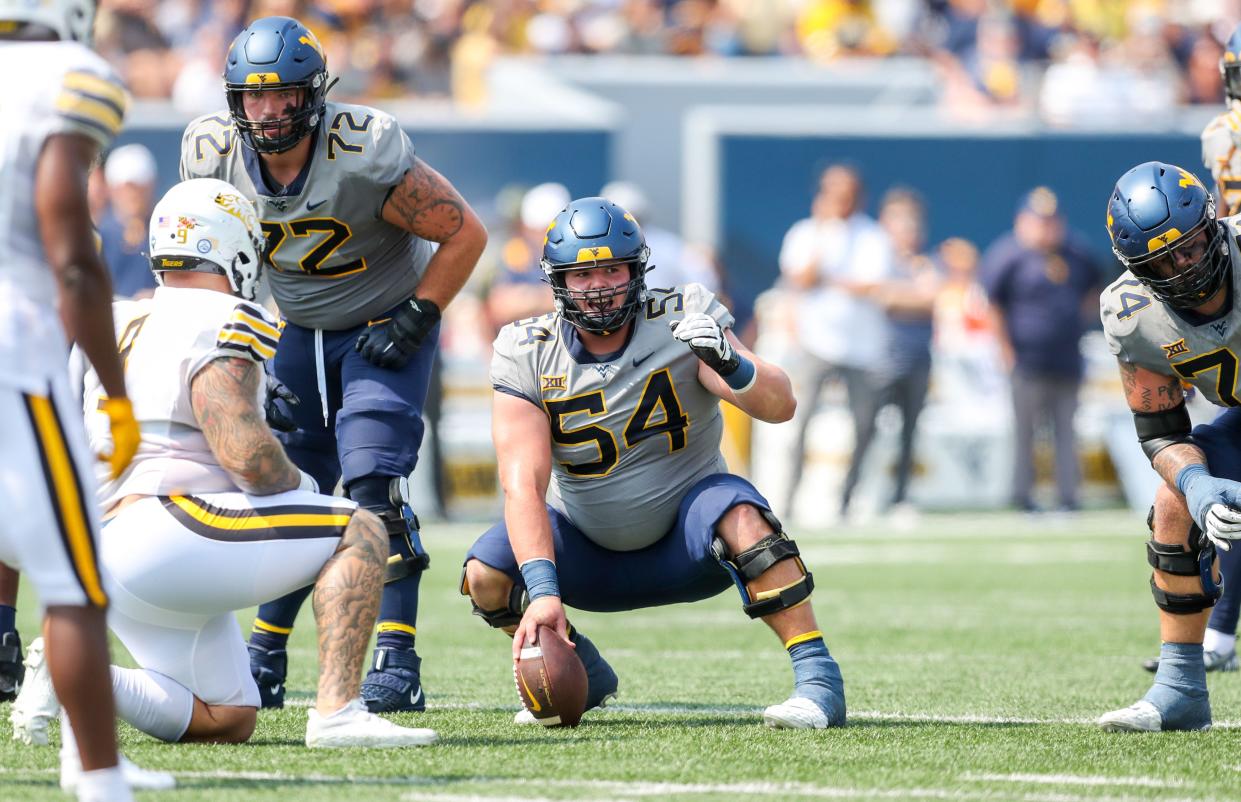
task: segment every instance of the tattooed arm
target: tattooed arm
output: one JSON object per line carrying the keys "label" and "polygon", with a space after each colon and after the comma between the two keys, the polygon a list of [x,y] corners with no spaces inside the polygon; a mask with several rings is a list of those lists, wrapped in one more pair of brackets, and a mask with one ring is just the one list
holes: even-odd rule
{"label": "tattooed arm", "polygon": [[[1169,410],[1184,402],[1184,395],[1179,378],[1154,372],[1122,360],[1119,364],[1125,397],[1130,409],[1136,413],[1148,413]],[[1188,443],[1179,443],[1162,449],[1155,456],[1152,463],[1158,474],[1170,485],[1175,487],[1177,474],[1188,464],[1206,464],[1205,455],[1199,447]]]}
{"label": "tattooed arm", "polygon": [[382,218],[387,222],[426,240],[439,243],[440,247],[432,257],[417,292],[418,297],[430,300],[442,310],[455,297],[473,270],[486,244],[487,234],[481,222],[449,181],[420,159],[415,159],[414,165],[405,175],[401,183],[393,189],[382,210]]}
{"label": "tattooed arm", "polygon": [[258,402],[259,389],[265,380],[262,368],[254,362],[242,359],[224,357],[213,360],[191,379],[191,401],[194,414],[216,459],[243,491],[257,495],[268,495],[298,488],[301,475],[267,425],[263,409]]}

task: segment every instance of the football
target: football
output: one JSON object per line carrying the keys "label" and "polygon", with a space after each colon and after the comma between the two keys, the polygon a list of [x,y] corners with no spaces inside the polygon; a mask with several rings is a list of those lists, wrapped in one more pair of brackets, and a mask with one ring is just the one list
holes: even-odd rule
{"label": "football", "polygon": [[588,685],[585,669],[572,646],[547,627],[539,626],[537,633],[537,643],[523,647],[514,665],[514,677],[523,706],[544,726],[577,726],[585,709]]}

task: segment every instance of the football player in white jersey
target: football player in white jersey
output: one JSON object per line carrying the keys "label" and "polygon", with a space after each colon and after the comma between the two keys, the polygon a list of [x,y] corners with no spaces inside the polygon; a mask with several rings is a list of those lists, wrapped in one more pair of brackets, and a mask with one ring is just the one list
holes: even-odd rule
{"label": "football player in white jersey", "polygon": [[[0,441],[0,506],[6,521],[0,532],[0,561],[26,573],[45,607],[45,648],[32,646],[27,662],[50,676],[63,696],[70,726],[62,727],[64,745],[61,784],[84,800],[130,800],[130,784],[168,788],[171,776],[118,767],[114,704],[106,670],[109,662],[105,618],[109,597],[96,556],[98,518],[90,498],[93,484],[79,406],[70,397],[65,366],[67,340],[78,340],[102,380],[101,406],[93,412],[113,436],[107,471],[114,476],[126,468],[137,446],[138,431],[112,340],[111,283],[94,243],[86,196],[87,175],[93,162],[120,130],[127,100],[125,90],[106,63],[88,48],[96,4],[85,0],[0,0],[0,66],[17,79],[0,84],[0,240],[0,411],[6,430]],[[15,704],[11,715],[19,723],[23,711]]]}
{"label": "football player in white jersey", "polygon": [[[551,222],[541,262],[556,299],[557,313],[509,324],[498,334],[492,366],[493,433],[505,497],[504,520],[482,535],[467,553],[462,588],[486,623],[514,634],[514,658],[544,624],[571,641],[588,674],[587,708],[602,706],[618,689],[618,678],[589,639],[566,624],[564,607],[610,612],[706,599],[736,584],[747,616],[763,620],[779,637],[791,659],[794,676],[793,696],[764,710],[766,725],[783,728],[824,728],[845,723],[844,683],[808,602],[814,585],[795,544],[783,531],[768,502],[748,481],[729,472],[720,452],[723,399],[755,418],[775,423],[791,419],[796,403],[785,372],[745,350],[731,331],[732,314],[699,284],[647,290],[648,249],[636,219],[616,204],[598,197],[575,200]],[[535,720],[522,710],[518,723]]]}
{"label": "football player in white jersey", "polygon": [[[116,302],[116,336],[143,436],[135,459],[120,477],[101,483],[99,494],[104,520],[100,551],[103,570],[114,591],[109,624],[142,668],[111,668],[119,715],[138,729],[166,741],[245,742],[254,730],[260,698],[234,611],[312,583],[315,588],[314,610],[319,630],[320,679],[315,707],[309,712],[305,743],[313,747],[426,745],[437,740],[433,730],[401,728],[367,711],[359,693],[361,667],[377,613],[387,558],[387,539],[379,519],[352,501],[319,494],[312,479],[294,466],[264,420],[264,362],[273,356],[280,334],[277,322],[253,301],[261,265],[262,232],[254,206],[234,187],[217,179],[194,179],[174,186],[153,210],[149,238],[151,265],[161,286],[150,299]],[[97,373],[85,373],[84,409],[89,417],[104,393]],[[110,433],[92,417],[87,422],[92,444],[104,445]]]}
{"label": "football player in white jersey", "polygon": [[[1126,400],[1133,411],[1138,438],[1164,484],[1160,484],[1151,512],[1147,558],[1154,571],[1149,584],[1159,613],[1162,646],[1153,685],[1136,704],[1104,714],[1097,723],[1110,731],[1204,730],[1212,725],[1203,643],[1210,610],[1223,604],[1216,550],[1231,556],[1241,552],[1234,544],[1241,536],[1241,404],[1237,396],[1238,356],[1241,351],[1241,251],[1237,218],[1216,219],[1213,197],[1195,175],[1177,166],[1147,161],[1120,177],[1108,204],[1107,225],[1114,252],[1128,270],[1101,294],[1101,318],[1110,348],[1118,358]],[[1191,384],[1208,400],[1225,409],[1210,423],[1191,428],[1182,384]]]}

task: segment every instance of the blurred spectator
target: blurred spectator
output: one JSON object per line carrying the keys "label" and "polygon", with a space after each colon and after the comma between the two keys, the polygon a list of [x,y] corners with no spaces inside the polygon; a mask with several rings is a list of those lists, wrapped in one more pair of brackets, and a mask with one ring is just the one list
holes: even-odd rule
{"label": "blurred spectator", "polygon": [[504,241],[497,270],[486,296],[485,306],[494,331],[510,322],[544,314],[553,310],[553,297],[540,265],[544,237],[550,223],[561,210],[567,206],[571,198],[567,188],[557,183],[549,182],[532,187],[522,198],[516,230]]}
{"label": "blurred spectator", "polygon": [[1220,61],[1224,51],[1220,44],[1210,35],[1203,33],[1195,38],[1191,47],[1185,73],[1186,83],[1186,101],[1195,104],[1216,104],[1223,98],[1223,84],[1220,69]]}
{"label": "blurred spectator", "polygon": [[1021,61],[1021,43],[1018,26],[1011,16],[1000,14],[987,14],[977,20],[975,43],[964,50],[959,59],[940,57],[945,79],[943,99],[946,109],[957,116],[974,117],[1000,107],[1018,108],[1028,99],[1029,85],[1033,83]]}
{"label": "blurred spectator", "polygon": [[603,187],[599,194],[630,212],[638,221],[651,253],[652,272],[647,275],[647,286],[665,288],[698,282],[714,293],[720,293],[722,288],[719,274],[714,263],[701,248],[685,242],[677,233],[661,227],[651,220],[648,198],[636,184],[623,181],[613,181]]}
{"label": "blurred spectator", "polygon": [[989,247],[982,261],[981,280],[991,301],[1006,365],[1010,368],[1015,431],[1015,441],[1012,504],[1027,511],[1036,510],[1033,494],[1035,481],[1034,446],[1036,427],[1048,419],[1054,432],[1055,474],[1060,508],[1073,511],[1078,505],[1079,468],[1073,425],[1083,367],[1079,341],[1089,322],[1097,320],[1096,303],[1100,274],[1092,255],[1077,239],[1067,234],[1055,194],[1045,187],[1036,187],[1021,200],[1012,231]]}
{"label": "blurred spectator", "polygon": [[[784,509],[792,510],[805,453],[805,436],[822,388],[829,380],[843,382],[856,436],[873,408],[880,381],[874,371],[883,359],[888,334],[885,313],[875,302],[866,298],[876,283],[891,277],[891,247],[887,237],[875,221],[862,212],[863,188],[859,174],[850,166],[834,165],[823,172],[810,217],[795,223],[785,236],[779,259],[783,282],[798,296],[796,336],[805,361],[798,401],[796,445],[792,451],[792,477]],[[840,503],[842,515],[846,510],[853,487],[846,483]]]}
{"label": "blurred spectator", "polygon": [[1044,120],[1053,125],[1068,126],[1114,122],[1126,109],[1126,86],[1119,71],[1103,65],[1099,44],[1094,38],[1084,35],[1063,35],[1053,50],[1053,62],[1046,71],[1039,95],[1039,108]]}
{"label": "blurred spectator", "polygon": [[888,32],[879,25],[869,0],[811,0],[802,9],[797,21],[797,33],[803,52],[811,59],[824,61],[842,57],[879,56],[894,52],[897,44]]}
{"label": "blurred spectator", "polygon": [[871,408],[864,411],[858,426],[857,440],[846,480],[846,505],[849,493],[856,484],[876,430],[876,419],[881,408],[890,404],[896,406],[902,419],[894,488],[890,503],[893,512],[908,518],[907,493],[913,465],[913,454],[917,420],[925,404],[931,369],[932,311],[943,280],[938,267],[923,251],[925,240],[925,208],[921,198],[910,189],[894,188],[885,195],[880,207],[879,222],[892,245],[892,269],[890,278],[876,284],[871,297],[884,309],[888,319],[888,335],[885,352],[879,363],[880,387]]}
{"label": "blurred spectator", "polygon": [[150,294],[157,285],[149,265],[147,236],[157,176],[155,160],[150,151],[140,144],[130,144],[118,148],[110,153],[104,166],[104,172],[108,193],[108,209],[98,226],[105,260],[111,272],[114,292],[118,297],[141,297]]}

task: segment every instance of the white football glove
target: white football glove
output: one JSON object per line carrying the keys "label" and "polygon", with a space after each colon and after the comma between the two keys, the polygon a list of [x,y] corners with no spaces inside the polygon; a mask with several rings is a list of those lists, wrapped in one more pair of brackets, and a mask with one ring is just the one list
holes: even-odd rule
{"label": "white football glove", "polygon": [[682,320],[671,320],[668,325],[676,339],[687,344],[694,353],[705,363],[722,376],[727,376],[736,371],[739,365],[739,357],[717,321],[709,315],[701,312],[687,313]]}
{"label": "white football glove", "polygon": [[1216,503],[1210,506],[1205,517],[1204,531],[1208,538],[1221,550],[1228,551],[1232,548],[1232,541],[1241,539],[1241,510],[1226,504]]}

